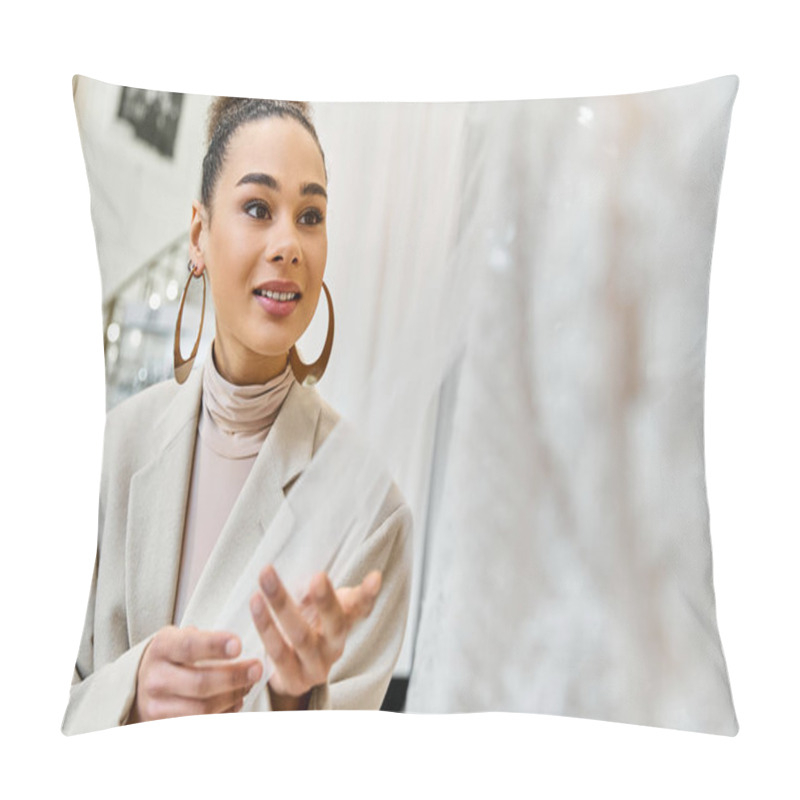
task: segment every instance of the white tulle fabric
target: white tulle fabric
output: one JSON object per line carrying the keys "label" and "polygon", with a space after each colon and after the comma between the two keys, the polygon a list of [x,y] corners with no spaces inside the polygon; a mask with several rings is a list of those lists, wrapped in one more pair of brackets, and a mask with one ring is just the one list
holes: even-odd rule
{"label": "white tulle fabric", "polygon": [[720,182],[736,78],[723,78],[688,87],[621,97],[523,102],[317,106],[317,122],[330,167],[329,281],[338,313],[333,364],[321,388],[328,399],[363,430],[386,459],[415,512],[417,587],[406,657],[413,660],[407,702],[408,711],[514,710],[569,715],[731,734],[738,730],[715,615],[703,453],[703,385],[709,272]]}

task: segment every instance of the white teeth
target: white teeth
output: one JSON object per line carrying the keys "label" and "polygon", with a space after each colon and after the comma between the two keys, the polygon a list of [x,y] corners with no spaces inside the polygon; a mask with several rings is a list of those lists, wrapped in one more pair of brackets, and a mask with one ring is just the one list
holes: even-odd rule
{"label": "white teeth", "polygon": [[300,295],[296,293],[282,293],[269,290],[256,290],[259,295],[283,302],[296,299]]}

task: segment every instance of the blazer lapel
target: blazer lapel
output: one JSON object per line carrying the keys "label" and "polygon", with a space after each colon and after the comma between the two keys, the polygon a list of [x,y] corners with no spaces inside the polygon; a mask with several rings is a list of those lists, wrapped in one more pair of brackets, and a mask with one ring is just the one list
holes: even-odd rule
{"label": "blazer lapel", "polygon": [[163,413],[154,422],[154,435],[158,451],[153,459],[131,477],[126,543],[126,602],[130,643],[134,644],[161,627],[171,624],[176,596],[188,496],[190,485],[202,388],[202,369],[192,372],[186,383],[178,389]]}
{"label": "blazer lapel", "polygon": [[[320,407],[313,390],[304,388],[295,382],[290,390],[256,460],[204,569],[181,621],[181,626],[194,625],[202,629],[212,625],[239,577],[284,500],[285,493],[309,462],[314,451]],[[273,563],[286,544],[289,529],[285,528],[269,545],[266,563]]]}

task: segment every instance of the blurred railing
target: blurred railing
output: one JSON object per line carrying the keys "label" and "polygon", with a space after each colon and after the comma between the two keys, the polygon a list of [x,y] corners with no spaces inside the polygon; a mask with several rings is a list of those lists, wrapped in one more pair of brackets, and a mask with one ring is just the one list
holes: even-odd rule
{"label": "blurred railing", "polygon": [[[105,367],[106,371],[106,407],[111,409],[123,400],[152,384],[172,377],[174,331],[180,299],[188,274],[188,233],[184,233],[165,246],[131,275],[103,305]],[[202,299],[202,287],[198,281],[190,285],[184,309],[180,347],[185,355],[189,353],[195,339],[200,320]],[[210,300],[205,321],[202,348],[210,341],[214,327]]]}

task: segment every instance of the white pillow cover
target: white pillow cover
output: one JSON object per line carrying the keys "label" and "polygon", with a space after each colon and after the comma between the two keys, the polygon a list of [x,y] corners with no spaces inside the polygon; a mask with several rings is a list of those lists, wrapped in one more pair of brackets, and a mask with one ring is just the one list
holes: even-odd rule
{"label": "white pillow cover", "polygon": [[[733,735],[738,730],[715,615],[703,448],[703,388],[709,273],[725,147],[738,80],[730,76],[689,86],[617,97],[473,103],[314,103],[314,115],[329,171],[329,253],[326,277],[338,316],[334,354],[319,392],[365,433],[384,459],[414,511],[416,572],[411,613],[397,674],[409,677],[407,712],[520,711],[577,716]],[[80,77],[76,100],[109,326],[131,333],[140,318],[129,290],[146,264],[170,246],[180,256],[190,203],[198,192],[207,97],[182,95],[171,156],[141,138],[118,113],[121,88]],[[168,379],[170,353],[145,334],[134,353],[106,337],[108,405],[155,380]],[[326,327],[324,310],[303,341],[310,355],[318,351]],[[151,310],[162,326],[175,319],[175,297]],[[214,328],[206,317],[206,345]],[[183,324],[192,333],[191,311]]]}

